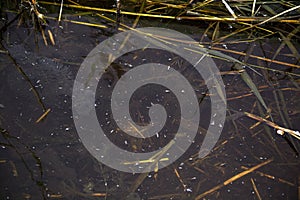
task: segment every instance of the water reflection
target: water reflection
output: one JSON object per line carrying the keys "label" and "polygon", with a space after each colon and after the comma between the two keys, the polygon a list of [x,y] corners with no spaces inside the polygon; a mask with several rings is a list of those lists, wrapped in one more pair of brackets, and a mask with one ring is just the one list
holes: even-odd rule
{"label": "water reflection", "polygon": [[[295,152],[283,138],[275,134],[273,129],[242,116],[228,118],[221,138],[211,154],[203,159],[198,159],[197,154],[208,124],[205,117],[201,121],[201,127],[195,143],[179,160],[170,166],[159,171],[145,174],[133,174],[118,172],[98,163],[86,150],[79,139],[73,123],[71,108],[71,101],[73,82],[79,66],[85,57],[96,44],[115,32],[112,31],[105,35],[97,29],[69,23],[62,23],[63,30],[58,27],[55,33],[56,45],[45,47],[42,37],[38,37],[39,47],[27,27],[18,27],[16,21],[2,33],[2,43],[15,61],[22,69],[33,85],[29,83],[6,53],[1,53],[0,76],[0,120],[1,124],[0,174],[1,186],[0,191],[1,199],[125,199],[131,200],[140,199],[194,199],[200,194],[221,184],[220,189],[204,198],[232,199],[234,197],[249,199],[256,198],[258,192],[262,198],[285,199],[296,199],[299,173],[299,159],[295,158]],[[290,76],[284,76],[275,72],[261,70],[263,77],[246,68],[258,86],[269,107],[272,108],[274,121],[299,131],[299,89]],[[222,76],[225,82],[229,105],[228,116],[234,115],[233,111],[258,111],[263,109],[237,73]],[[102,85],[111,86],[131,67],[132,61],[125,56],[109,68]],[[154,52],[147,52],[147,60],[164,59],[179,68],[190,76],[194,76],[184,61],[171,55],[160,56]],[[198,86],[198,97],[201,101],[200,108],[204,116],[209,114],[209,96],[203,80],[195,78],[194,84]],[[255,44],[254,51],[258,56],[270,56],[265,53],[273,52],[279,42],[267,40],[263,45]],[[273,158],[271,163],[225,186],[223,182],[248,169]],[[108,113],[103,105],[109,103],[106,94],[98,94],[95,104],[101,113]],[[248,44],[227,44],[225,48],[241,52],[249,48]],[[250,57],[247,62],[270,68],[269,63]],[[216,60],[218,67],[223,71],[231,70],[232,64]],[[143,146],[142,142],[135,144],[133,140],[126,139],[131,142],[127,148],[134,151]],[[135,63],[143,62],[146,56],[135,53]],[[52,109],[40,123],[35,122],[48,108]],[[116,143],[124,146],[124,138],[115,137]],[[140,116],[137,110],[135,116],[142,123],[148,120]],[[299,150],[299,143],[290,137],[295,148]],[[272,68],[281,69],[283,66],[272,63]],[[150,143],[154,147],[164,145],[156,142]],[[56,22],[49,21],[51,27],[56,27]],[[283,60],[290,61],[286,55],[281,55]],[[14,15],[9,13],[8,18],[12,19]],[[37,91],[39,98],[34,94],[33,89]],[[141,93],[139,98],[143,98],[145,94]],[[133,99],[134,104],[139,101]]]}

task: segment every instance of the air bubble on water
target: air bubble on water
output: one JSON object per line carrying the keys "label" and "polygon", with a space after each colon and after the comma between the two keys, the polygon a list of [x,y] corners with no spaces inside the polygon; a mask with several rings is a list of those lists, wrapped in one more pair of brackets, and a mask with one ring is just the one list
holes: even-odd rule
{"label": "air bubble on water", "polygon": [[192,190],[191,188],[186,188],[185,190],[186,192],[190,192],[191,194]]}
{"label": "air bubble on water", "polygon": [[126,139],[124,142],[127,146],[128,143]]}
{"label": "air bubble on water", "polygon": [[185,91],[183,90],[180,91],[183,93],[185,93]]}
{"label": "air bubble on water", "polygon": [[167,90],[164,91],[167,93],[169,93],[171,91],[167,89]]}
{"label": "air bubble on water", "polygon": [[219,127],[222,128],[224,126],[221,124],[219,124]]}
{"label": "air bubble on water", "polygon": [[157,133],[156,132],[156,137],[159,138],[159,134]]}
{"label": "air bubble on water", "polygon": [[66,127],[65,130],[68,131],[71,129],[68,127]]}

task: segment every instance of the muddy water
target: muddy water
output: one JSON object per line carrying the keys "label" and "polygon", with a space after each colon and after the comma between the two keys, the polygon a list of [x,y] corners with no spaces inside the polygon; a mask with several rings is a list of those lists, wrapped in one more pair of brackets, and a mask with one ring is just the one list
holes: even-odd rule
{"label": "muddy water", "polygon": [[[41,37],[38,33],[36,43],[31,29],[13,23],[3,34],[3,45],[10,53],[1,53],[0,76],[0,120],[2,129],[0,156],[0,199],[100,199],[91,195],[99,193],[107,196],[101,199],[173,199],[191,199],[248,168],[270,159],[275,159],[271,164],[220,189],[209,195],[206,199],[231,199],[236,198],[257,199],[256,187],[262,199],[296,199],[299,173],[299,160],[286,140],[274,134],[274,130],[262,127],[250,128],[255,122],[244,117],[228,119],[215,151],[202,161],[193,156],[200,150],[197,142],[204,140],[202,135],[197,136],[195,144],[174,164],[156,173],[149,173],[142,183],[135,186],[141,178],[137,174],[123,173],[104,166],[91,156],[82,144],[76,131],[72,117],[71,102],[73,83],[80,65],[89,52],[99,43],[115,33],[113,29],[106,30],[68,23],[63,23],[61,29],[53,20],[49,25],[55,35],[56,46],[45,46]],[[290,127],[299,131],[299,100],[298,102],[299,91],[288,78],[279,74],[266,72],[274,80],[274,88],[262,88],[262,94],[269,105],[276,109],[273,93],[276,88],[293,88],[285,90],[284,97],[290,120]],[[235,98],[250,92],[238,75],[224,75],[223,79],[225,83],[230,111],[247,111],[256,110],[258,102],[254,96]],[[129,68],[121,61],[109,69],[102,84],[108,86],[113,85]],[[209,98],[205,96],[206,88],[202,80],[192,77],[199,86],[198,98],[203,100],[201,104],[201,116],[208,116],[210,103]],[[159,62],[170,62],[170,56],[174,65],[184,72],[189,65],[169,54],[157,55],[150,50],[148,60],[160,58]],[[275,40],[269,40],[262,46],[257,45],[255,51],[260,57],[266,52],[271,52],[279,45]],[[110,100],[99,92],[95,102],[100,116],[109,108],[102,106]],[[200,38],[199,29],[192,26],[179,26],[174,27],[184,33],[192,33],[191,38]],[[122,138],[111,138],[115,143],[121,145],[125,149],[135,151],[139,145],[144,147],[142,143],[129,146],[124,144],[126,136]],[[270,83],[255,72],[248,70],[258,86],[264,86]],[[216,60],[217,65],[221,71],[229,70],[232,64]],[[225,48],[241,51],[248,48],[248,44],[229,45]],[[150,94],[146,87],[146,92],[141,92],[132,106],[139,110],[138,100]],[[34,123],[48,107],[52,110],[41,123]],[[203,117],[200,124],[204,131],[208,125],[207,118]],[[261,65],[267,65],[254,59],[248,62]],[[274,119],[281,124],[285,124],[277,114]],[[165,145],[163,141],[157,145],[157,141],[151,145],[158,147]],[[33,85],[39,96],[35,95],[29,83]],[[152,21],[142,21],[141,24],[150,25]],[[273,133],[271,141],[266,131]],[[142,119],[138,119],[141,124],[148,121]],[[125,63],[130,63],[130,59],[125,57]],[[20,73],[18,67],[22,68],[24,74]],[[74,18],[74,20],[86,20],[83,18]],[[169,96],[160,99],[173,98]],[[296,147],[300,146],[294,140]],[[135,57],[142,57],[139,53]],[[288,58],[282,57],[283,61]],[[174,172],[175,168],[179,175]],[[283,66],[272,66],[280,68]],[[173,114],[178,115],[175,110]]]}

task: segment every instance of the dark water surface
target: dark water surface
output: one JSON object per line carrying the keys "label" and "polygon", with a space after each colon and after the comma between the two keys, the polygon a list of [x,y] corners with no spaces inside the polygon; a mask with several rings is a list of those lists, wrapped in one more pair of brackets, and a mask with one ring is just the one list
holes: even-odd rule
{"label": "dark water surface", "polygon": [[[194,199],[199,195],[247,169],[271,159],[269,164],[227,185],[204,197],[203,199],[260,199],[293,199],[297,199],[299,194],[300,162],[290,144],[273,129],[260,124],[251,128],[257,122],[244,116],[238,118],[230,117],[236,111],[246,111],[259,115],[260,104],[238,74],[222,76],[226,89],[228,104],[228,115],[223,132],[213,152],[203,159],[198,159],[197,154],[210,118],[210,97],[205,96],[207,89],[201,77],[195,76],[185,61],[171,54],[164,52],[151,51],[134,53],[135,61],[125,56],[118,60],[108,70],[100,84],[104,87],[112,87],[123,74],[130,70],[131,66],[143,62],[142,58],[172,65],[192,80],[193,84],[198,87],[197,96],[200,101],[201,119],[199,132],[194,143],[182,157],[171,165],[158,171],[147,174],[144,180],[139,174],[120,172],[105,166],[92,157],[82,144],[76,131],[72,117],[72,90],[77,71],[86,56],[96,45],[115,33],[114,28],[106,29],[96,28],[64,22],[58,27],[56,22],[49,19],[49,27],[55,35],[56,45],[45,46],[40,34],[36,33],[37,43],[32,27],[18,26],[16,20],[2,34],[2,44],[9,53],[4,52],[0,53],[0,124],[1,128],[0,145],[0,199],[171,199]],[[285,76],[279,73],[257,69],[260,74],[246,67],[267,104],[272,110],[273,119],[278,124],[294,130],[300,130],[299,71],[291,70],[299,76]],[[176,118],[180,114],[174,95],[154,95],[166,89],[158,87],[152,91],[146,87],[140,89],[136,97],[132,100],[133,116],[140,124],[148,122],[146,107],[154,100],[170,102],[166,105],[172,105],[168,110],[174,119],[172,128],[176,129]],[[202,37],[203,30],[195,26],[157,21],[141,19],[139,26],[162,26],[177,30],[198,40]],[[130,151],[138,151],[137,147],[147,147],[148,142],[155,149],[164,146],[172,136],[168,135],[164,140],[138,142],[123,135],[111,138],[115,143]],[[109,112],[109,94],[98,90],[95,103],[100,121],[104,124],[113,120]],[[258,56],[271,57],[280,44],[277,38],[271,38],[254,44],[254,53]],[[251,58],[247,62],[257,65],[282,70],[286,67]],[[248,49],[251,43],[227,44],[226,48],[241,52]],[[290,56],[289,50],[285,47],[277,58],[284,62],[295,63]],[[233,64],[215,59],[215,61],[220,71],[230,71]],[[45,108],[51,110],[44,120],[38,123],[34,122],[43,114]],[[68,16],[70,20],[89,21],[89,18]],[[295,147],[299,152],[299,141],[289,138]],[[39,95],[42,105],[34,93],[29,80]],[[287,111],[286,119],[279,116],[282,111]],[[13,18],[14,14],[7,14],[8,20]],[[232,54],[233,57],[243,60],[243,58]],[[112,128],[103,126],[105,130]],[[300,46],[296,42],[298,51]]]}

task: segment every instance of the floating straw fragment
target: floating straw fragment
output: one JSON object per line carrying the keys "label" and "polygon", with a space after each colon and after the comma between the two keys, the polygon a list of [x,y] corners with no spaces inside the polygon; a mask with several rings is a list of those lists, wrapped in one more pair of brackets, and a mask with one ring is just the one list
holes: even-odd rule
{"label": "floating straw fragment", "polygon": [[64,4],[63,0],[61,0],[60,10],[59,13],[58,22],[62,21],[61,20],[62,12],[63,8],[63,4]]}
{"label": "floating straw fragment", "polygon": [[256,170],[261,167],[266,165],[273,161],[273,159],[270,159],[249,169],[242,172],[230,178],[222,183],[218,185],[217,185],[211,189],[199,195],[195,198],[195,200],[199,200],[208,195],[215,192],[225,186],[233,182],[250,173]]}
{"label": "floating straw fragment", "polygon": [[51,110],[49,107],[36,121],[36,123],[38,123],[46,117]]}
{"label": "floating straw fragment", "polygon": [[287,133],[299,140],[300,140],[300,135],[299,131],[295,131],[287,128],[282,127],[276,124],[275,123],[258,116],[247,112],[244,112],[244,114],[248,117],[258,121],[263,122],[272,127],[276,129],[277,129],[277,134],[281,135],[285,135],[283,134]]}
{"label": "floating straw fragment", "polygon": [[259,200],[262,200],[261,196],[259,192],[253,179],[252,177],[251,179],[251,183],[256,195]]}

